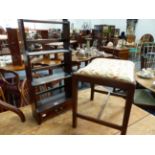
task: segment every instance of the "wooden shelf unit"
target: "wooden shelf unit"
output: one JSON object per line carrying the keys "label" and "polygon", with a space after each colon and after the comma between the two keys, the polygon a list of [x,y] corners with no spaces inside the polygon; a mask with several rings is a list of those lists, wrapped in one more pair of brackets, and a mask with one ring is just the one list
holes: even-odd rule
{"label": "wooden shelf unit", "polygon": [[[31,20],[19,19],[18,22],[21,37],[23,44],[23,49],[25,65],[26,73],[30,94],[30,95],[32,106],[33,115],[39,124],[40,124],[45,120],[49,118],[57,115],[71,108],[71,100],[72,92],[71,94],[72,82],[71,52],[69,48],[70,44],[70,24],[68,20],[63,18],[62,22],[54,21],[49,21]],[[38,42],[42,43],[40,42],[47,43],[55,41],[53,39],[49,39],[33,40],[31,41],[26,39],[25,28],[24,26],[25,22],[37,23],[52,24],[62,24],[62,39],[59,41],[63,41],[63,49],[50,50],[36,51],[35,52],[29,51],[28,46],[29,44]],[[43,67],[32,68],[31,57],[36,57],[40,55],[55,54],[57,53],[63,53],[64,55],[64,59],[62,64],[55,65],[51,65]],[[58,67],[59,68],[61,67],[63,71],[59,73],[55,74],[51,74],[47,76],[36,78],[33,77],[33,72],[40,71],[51,68],[54,69]],[[40,87],[45,85],[60,80],[64,80],[64,85],[62,85],[56,88],[52,88],[48,86],[46,90],[41,90],[43,91],[36,92],[36,88]],[[54,91],[52,90],[64,88],[64,91],[60,92],[55,95],[49,92]],[[38,96],[40,96],[45,94],[48,93],[48,96],[40,99],[38,101]]]}

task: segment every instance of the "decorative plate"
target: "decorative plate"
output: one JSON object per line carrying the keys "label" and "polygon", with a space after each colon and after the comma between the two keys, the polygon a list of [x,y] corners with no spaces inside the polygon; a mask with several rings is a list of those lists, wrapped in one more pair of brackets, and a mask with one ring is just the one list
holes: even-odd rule
{"label": "decorative plate", "polygon": [[155,77],[154,76],[153,74],[148,72],[147,74],[147,72],[139,71],[137,74],[139,77],[147,79],[151,79]]}

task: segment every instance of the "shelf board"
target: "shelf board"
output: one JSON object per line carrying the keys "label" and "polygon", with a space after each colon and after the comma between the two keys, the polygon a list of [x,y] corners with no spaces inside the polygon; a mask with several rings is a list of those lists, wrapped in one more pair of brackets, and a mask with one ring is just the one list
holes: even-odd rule
{"label": "shelf board", "polygon": [[29,44],[38,43],[48,43],[55,42],[62,41],[62,39],[56,39],[52,38],[54,39],[39,39],[29,40],[25,41]]}
{"label": "shelf board", "polygon": [[45,50],[44,50],[36,52],[31,52],[27,51],[27,55],[30,56],[34,56],[43,55],[50,54],[63,53],[69,53],[69,50],[63,49],[57,49],[55,50],[47,50],[49,51]]}
{"label": "shelf board", "polygon": [[37,110],[36,108],[37,113],[42,113],[49,110],[50,112],[50,109],[55,108],[61,104],[62,104],[70,100],[71,100],[71,98],[67,98],[65,95],[65,93],[62,93],[52,96],[47,97],[37,102]]}
{"label": "shelf board", "polygon": [[62,85],[57,87],[51,88],[47,88],[49,89],[39,92],[38,92],[35,94],[39,96],[40,95],[41,95],[51,92],[55,91],[56,90],[61,89],[65,87],[65,85]]}
{"label": "shelf board", "polygon": [[[64,66],[64,63],[60,64],[56,64],[47,66],[39,66],[38,64],[38,67],[35,67],[31,70],[34,72],[38,71],[47,70],[53,68],[51,69],[59,68]],[[32,64],[33,64],[33,63],[32,62]],[[34,62],[34,64],[35,64],[35,63]]]}
{"label": "shelf board", "polygon": [[64,79],[72,77],[71,76],[71,74],[69,74],[62,72],[64,73],[59,73],[52,75],[39,78],[33,79],[32,84],[32,86],[37,86],[52,82]]}

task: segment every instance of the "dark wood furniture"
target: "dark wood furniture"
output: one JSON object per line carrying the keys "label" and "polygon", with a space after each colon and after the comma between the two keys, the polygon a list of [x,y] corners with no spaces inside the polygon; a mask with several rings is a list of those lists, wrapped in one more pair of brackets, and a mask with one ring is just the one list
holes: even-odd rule
{"label": "dark wood furniture", "polygon": [[[63,21],[50,21],[34,20],[30,20],[20,19],[19,21],[18,19],[20,34],[21,32],[21,36],[23,43],[24,48],[25,66],[27,78],[29,90],[30,93],[31,91],[31,97],[30,95],[32,105],[33,115],[36,119],[39,124],[43,121],[50,117],[55,116],[67,110],[71,107],[71,92],[72,84],[71,80],[72,74],[71,76],[72,71],[71,64],[71,51],[69,50],[70,40],[70,25],[69,21],[64,19]],[[62,39],[64,43],[63,45],[63,49],[59,49],[47,50],[31,52],[27,50],[27,42],[25,34],[25,30],[24,23],[26,22],[33,23],[54,24],[62,24]],[[64,55],[64,63],[56,65],[57,64],[38,68],[32,68],[31,59],[31,57],[36,57],[41,55],[54,54],[56,53],[63,53]],[[64,72],[62,72],[55,74],[50,75],[39,78],[33,78],[32,73],[41,70],[53,68],[60,68],[58,67],[63,68]],[[59,80],[64,80],[64,86],[63,86],[56,88],[48,88],[48,90],[44,90],[39,92],[36,92],[36,87],[54,82]],[[61,93],[57,93],[57,95],[52,95],[51,91],[64,87],[64,92]],[[48,94],[51,93],[51,95],[43,99],[38,100],[38,96],[40,96],[44,94]],[[39,42],[50,43],[50,39],[43,39]],[[33,40],[33,43],[38,41],[39,40]],[[32,42],[28,41],[29,45]]]}
{"label": "dark wood furniture", "polygon": [[[1,69],[0,70],[0,112],[8,111],[8,110],[13,112],[17,114],[20,118],[22,122],[25,122],[25,117],[22,111],[18,108],[20,105],[21,98],[20,93],[18,79],[18,75],[16,75],[16,73],[9,71]],[[12,73],[13,73],[13,75],[9,74]],[[16,77],[11,77],[14,76]]]}
{"label": "dark wood furniture", "polygon": [[6,101],[3,90],[0,85],[0,98],[1,100]]}
{"label": "dark wood furniture", "polygon": [[0,68],[0,86],[2,89],[4,93],[5,98],[7,103],[11,103],[10,104],[15,106],[16,107],[20,107],[21,105],[21,98],[20,85],[20,81],[19,76],[16,72],[8,70],[7,70]]}
{"label": "dark wood furniture", "polygon": [[[44,58],[41,59],[37,58],[38,59],[34,59],[33,58],[32,63],[38,63],[42,64],[55,65],[61,64],[61,61],[59,60],[52,60]],[[1,70],[1,68],[4,69],[14,71],[20,71],[25,69],[25,65],[23,62],[23,64],[19,66],[15,66],[12,64],[8,64],[5,66],[4,67],[0,67]]]}
{"label": "dark wood furniture", "polygon": [[115,57],[116,56],[121,59],[128,60],[129,58],[129,49],[124,47],[125,48],[117,48],[113,47],[115,48],[111,47],[104,46],[99,49],[102,50],[108,53],[112,53]]}
{"label": "dark wood furniture", "polygon": [[[90,75],[90,72],[87,74],[84,74],[84,69],[80,74],[79,72],[74,74],[73,75],[73,84],[72,88],[73,94],[72,101],[73,99],[73,127],[76,128],[77,126],[77,119],[78,117],[82,119],[90,121],[116,129],[120,130],[121,132],[121,134],[126,134],[129,118],[132,104],[134,95],[135,87],[135,81],[129,82],[112,78],[107,78],[105,74],[105,77],[95,76],[92,71],[93,76]],[[87,82],[91,84],[91,100],[95,99],[94,98],[94,94],[95,92],[105,94],[115,96],[123,97],[125,99],[126,103],[125,102],[125,107],[122,124],[120,125],[119,125],[109,122],[98,119],[100,118],[95,118],[91,116],[85,115],[87,114],[82,114],[78,112],[78,83],[79,81],[83,82]],[[99,90],[95,89],[95,85],[99,85],[116,88],[119,88],[125,91],[126,92],[124,95],[118,94],[112,92],[108,92],[101,90]],[[132,72],[130,76],[134,78],[134,68],[133,66],[133,70],[129,70]],[[89,68],[89,72],[90,70],[90,68],[95,72],[96,67],[92,68],[91,67]],[[116,61],[120,61],[122,60],[118,60]]]}
{"label": "dark wood furniture", "polygon": [[[7,31],[6,35],[3,35],[2,38],[0,36],[0,45],[1,55],[11,55],[12,61],[12,65],[17,66],[18,66],[22,65],[22,59],[20,49],[20,47],[18,35],[18,30],[13,28],[8,28],[6,29]],[[2,50],[5,49],[4,51]]]}
{"label": "dark wood furniture", "polygon": [[9,47],[12,59],[13,64],[14,66],[18,66],[22,65],[22,61],[20,49],[18,36],[18,32],[17,29],[9,28],[7,28],[8,43],[8,47]]}
{"label": "dark wood furniture", "polygon": [[76,65],[79,70],[80,68],[80,66],[83,61],[85,67],[86,66],[87,66],[89,62],[91,62],[93,59],[98,58],[118,58],[114,56],[115,55],[105,53],[104,55],[100,56],[92,56],[84,57],[80,57],[75,54],[72,55],[72,66]]}
{"label": "dark wood furniture", "polygon": [[14,66],[13,64],[9,64],[3,67],[0,67],[1,70],[1,68],[4,69],[14,71],[20,71],[25,69],[25,65],[23,64],[19,66]]}
{"label": "dark wood furniture", "polygon": [[116,30],[114,25],[95,25],[94,28],[94,39],[97,39],[98,41],[98,48],[101,48],[99,47],[104,45],[105,47],[109,41],[111,41],[115,43],[116,38],[114,38],[118,36],[117,35],[119,36],[119,34],[116,34],[115,36],[115,30]]}
{"label": "dark wood furniture", "polygon": [[100,38],[111,39],[109,38],[114,37],[115,33],[115,26],[113,25],[95,25],[94,28],[95,32],[95,36]]}
{"label": "dark wood furniture", "polygon": [[38,32],[40,34],[42,39],[47,39],[48,37],[48,30],[37,30],[37,34]]}
{"label": "dark wood furniture", "polygon": [[20,118],[22,122],[25,122],[25,117],[22,111],[16,107],[11,105],[4,101],[0,100],[0,108],[5,109],[3,110],[11,111],[17,114]]}

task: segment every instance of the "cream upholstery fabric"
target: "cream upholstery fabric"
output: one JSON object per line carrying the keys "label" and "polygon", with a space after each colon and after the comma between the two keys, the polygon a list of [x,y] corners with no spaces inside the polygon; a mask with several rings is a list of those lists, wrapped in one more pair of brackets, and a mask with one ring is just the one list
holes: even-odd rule
{"label": "cream upholstery fabric", "polygon": [[87,66],[83,68],[82,68],[75,73],[76,74],[80,75],[84,75],[92,77],[96,77],[110,79],[114,81],[114,80],[119,81],[123,81],[129,83],[133,83],[135,81],[135,77],[134,72],[135,66],[133,62],[125,60],[109,59],[102,58],[99,58],[95,59]]}

